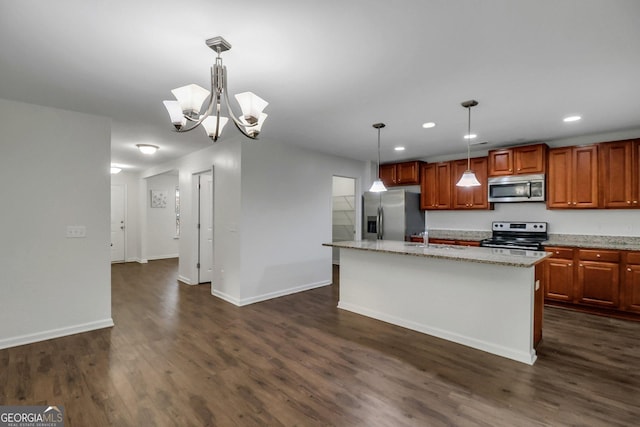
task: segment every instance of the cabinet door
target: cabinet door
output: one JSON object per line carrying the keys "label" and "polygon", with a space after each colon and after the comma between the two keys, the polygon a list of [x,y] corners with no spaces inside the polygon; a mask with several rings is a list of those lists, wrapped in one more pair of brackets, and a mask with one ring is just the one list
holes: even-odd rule
{"label": "cabinet door", "polygon": [[471,207],[473,192],[473,187],[458,187],[456,184],[467,169],[467,160],[451,161],[451,167],[452,203],[452,209],[467,209]]}
{"label": "cabinet door", "polygon": [[379,166],[379,177],[383,182],[387,186],[392,186],[396,185],[396,164],[384,164]]}
{"label": "cabinet door", "polygon": [[601,161],[600,161],[603,197],[603,207],[608,208],[626,208],[633,207],[632,191],[633,189],[632,167],[633,159],[632,150],[633,146],[630,141],[606,143],[601,145]]}
{"label": "cabinet door", "polygon": [[574,298],[574,274],[573,259],[552,258],[545,260],[545,278],[546,282],[545,291],[545,298],[548,299],[567,302],[572,302]]}
{"label": "cabinet door", "polygon": [[405,162],[396,164],[396,183],[400,185],[412,185],[420,183],[419,178],[420,173],[419,162],[417,161],[413,161],[411,162]]}
{"label": "cabinet door", "polygon": [[488,198],[488,192],[487,183],[488,179],[487,175],[488,169],[488,161],[487,157],[471,158],[471,168],[476,175],[476,177],[481,184],[481,186],[473,187],[473,189],[470,202],[473,209],[486,209],[489,207]]}
{"label": "cabinet door", "polygon": [[488,154],[488,176],[497,176],[512,175],[514,166],[513,149],[502,149],[500,150],[491,150]]}
{"label": "cabinet door", "polygon": [[640,208],[640,140],[634,140],[631,145],[632,145],[632,156],[633,160],[632,175],[632,203],[635,208]]}
{"label": "cabinet door", "polygon": [[619,307],[619,264],[615,263],[588,261],[579,261],[578,272],[578,302],[584,304],[602,306],[613,308]]}
{"label": "cabinet door", "polygon": [[592,146],[576,147],[573,148],[573,160],[572,168],[573,172],[572,179],[572,207],[577,208],[596,208],[599,206],[598,199],[598,145],[590,145]]}
{"label": "cabinet door", "polygon": [[547,208],[568,208],[572,207],[571,191],[572,173],[572,150],[570,146],[565,148],[549,149],[548,159],[547,192]]}
{"label": "cabinet door", "polygon": [[436,164],[431,163],[422,166],[421,179],[420,188],[421,186],[420,204],[420,208],[424,210],[429,209],[435,209],[437,206],[437,199],[436,195],[437,191],[436,174]]}
{"label": "cabinet door", "polygon": [[640,313],[640,265],[636,265],[628,264],[625,269],[624,286],[624,296],[625,300],[622,308],[629,311]]}
{"label": "cabinet door", "polygon": [[435,164],[436,186],[435,192],[436,196],[436,204],[435,208],[440,209],[451,209],[451,166],[449,162],[443,162]]}
{"label": "cabinet door", "polygon": [[467,169],[468,164],[467,160],[452,161],[451,164],[452,204],[452,209],[486,209],[489,207],[487,190],[487,172],[488,162],[487,157],[471,158],[470,163],[471,169],[475,174],[481,185],[476,187],[458,187],[456,184],[462,175]]}
{"label": "cabinet door", "polygon": [[544,144],[531,145],[533,146],[518,147],[514,149],[514,165],[516,174],[540,174],[545,173],[546,155],[546,145]]}

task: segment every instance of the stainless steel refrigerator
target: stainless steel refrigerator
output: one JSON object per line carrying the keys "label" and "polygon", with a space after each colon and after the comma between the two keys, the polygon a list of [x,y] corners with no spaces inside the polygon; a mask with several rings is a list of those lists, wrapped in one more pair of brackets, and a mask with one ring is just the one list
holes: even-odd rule
{"label": "stainless steel refrigerator", "polygon": [[410,235],[419,233],[424,230],[425,224],[424,211],[420,210],[419,200],[421,194],[409,192],[403,189],[398,189],[379,193],[365,192],[363,196],[363,229],[363,238],[367,240],[397,240],[402,241],[407,240]]}

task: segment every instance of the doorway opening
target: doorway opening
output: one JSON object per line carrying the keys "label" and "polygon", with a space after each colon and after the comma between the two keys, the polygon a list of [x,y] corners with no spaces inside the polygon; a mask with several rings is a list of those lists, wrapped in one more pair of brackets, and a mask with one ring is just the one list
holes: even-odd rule
{"label": "doorway opening", "polygon": [[[332,195],[332,242],[343,241],[350,241],[356,239],[356,217],[356,182],[355,178],[333,176]],[[339,249],[333,248],[332,260],[334,264],[339,265]]]}

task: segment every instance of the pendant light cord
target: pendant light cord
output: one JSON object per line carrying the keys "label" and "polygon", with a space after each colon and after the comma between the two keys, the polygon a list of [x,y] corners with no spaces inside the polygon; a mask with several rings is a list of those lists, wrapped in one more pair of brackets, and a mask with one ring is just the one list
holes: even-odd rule
{"label": "pendant light cord", "polygon": [[378,128],[378,145],[377,149],[378,155],[378,162],[377,166],[378,172],[378,177],[376,178],[380,179],[380,128]]}
{"label": "pendant light cord", "polygon": [[467,170],[470,170],[470,144],[471,134],[470,130],[471,112],[471,106],[468,107],[468,131],[467,135],[468,149],[468,165]]}

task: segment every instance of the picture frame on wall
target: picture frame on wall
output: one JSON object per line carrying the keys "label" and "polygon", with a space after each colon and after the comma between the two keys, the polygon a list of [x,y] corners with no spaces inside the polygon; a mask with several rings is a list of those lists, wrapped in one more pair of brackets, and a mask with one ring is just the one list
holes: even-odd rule
{"label": "picture frame on wall", "polygon": [[151,208],[166,208],[167,204],[167,198],[168,196],[167,191],[161,190],[151,190]]}

